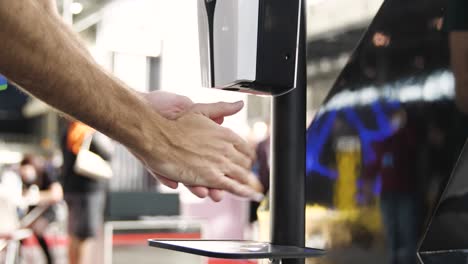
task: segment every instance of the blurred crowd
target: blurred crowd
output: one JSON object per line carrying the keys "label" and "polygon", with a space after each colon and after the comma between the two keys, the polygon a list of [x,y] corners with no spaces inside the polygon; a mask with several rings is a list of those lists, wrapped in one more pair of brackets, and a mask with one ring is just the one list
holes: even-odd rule
{"label": "blurred crowd", "polygon": [[[67,227],[69,263],[92,263],[96,238],[103,224],[106,186],[108,179],[97,175],[88,175],[83,169],[79,170],[77,162],[78,156],[82,155],[86,164],[94,161],[85,155],[90,155],[101,160],[101,162],[109,162],[113,147],[112,143],[108,138],[79,122],[70,122],[62,138],[62,153],[46,155],[36,154],[25,154],[19,163],[5,165],[0,171],[0,217],[2,221],[0,228],[0,241],[16,241],[22,243],[24,236],[17,237],[18,233],[25,230],[31,231],[30,237],[35,237],[48,263],[55,263],[50,248],[50,244],[45,237],[45,233],[51,223],[63,222],[60,224]],[[12,261],[20,256],[20,245],[8,256],[8,243],[0,244],[0,251],[6,249],[6,261]]]}
{"label": "blurred crowd", "polygon": [[[86,168],[79,169],[78,161],[83,153],[90,153],[100,158],[102,162],[110,163],[113,152],[113,143],[110,139],[89,127],[79,122],[70,122],[63,131],[61,139],[61,148],[49,153],[44,154],[32,153],[23,155],[20,162],[0,166],[0,217],[3,221],[0,225],[0,260],[9,263],[37,263],[93,263],[102,250],[98,243],[98,239],[103,230],[106,201],[110,178],[106,176],[86,173]],[[263,193],[268,194],[269,180],[269,165],[270,138],[268,122],[257,122],[261,129],[256,129],[256,135],[251,135],[250,140],[251,144],[256,150],[257,159],[252,168],[252,172],[257,176],[264,187]],[[256,202],[250,202],[250,223],[255,223],[257,219],[257,211],[260,204]],[[9,259],[8,252],[9,244],[4,241],[15,241],[18,245],[14,250],[14,258]],[[32,244],[36,248],[34,257],[24,255],[31,255],[27,248]],[[64,241],[60,244],[56,244],[57,236]],[[57,251],[58,246],[64,248]],[[39,257],[37,249],[41,251]],[[43,261],[36,259],[40,257]]]}

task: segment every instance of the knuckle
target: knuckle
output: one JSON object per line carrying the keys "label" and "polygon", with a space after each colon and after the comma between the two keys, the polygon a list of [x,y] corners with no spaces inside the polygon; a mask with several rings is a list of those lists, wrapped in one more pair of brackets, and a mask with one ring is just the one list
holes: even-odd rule
{"label": "knuckle", "polygon": [[253,161],[250,159],[246,157],[243,157],[243,167],[246,168],[251,168],[253,164]]}
{"label": "knuckle", "polygon": [[249,181],[249,172],[245,169],[243,169],[239,171],[239,178],[240,182],[244,183],[248,183]]}
{"label": "knuckle", "polygon": [[223,172],[230,177],[232,176],[233,172],[233,166],[231,162],[225,161],[221,166]]}
{"label": "knuckle", "polygon": [[227,144],[223,144],[221,147],[221,152],[223,156],[228,157],[230,154],[232,150],[232,145]]}
{"label": "knuckle", "polygon": [[213,165],[217,166],[221,166],[226,163],[226,159],[224,155],[216,155],[213,157],[213,161],[215,164]]}
{"label": "knuckle", "polygon": [[222,178],[223,179],[219,179],[217,183],[217,189],[223,190],[227,190],[227,191],[231,192],[230,182],[226,179]]}
{"label": "knuckle", "polygon": [[220,175],[219,171],[215,168],[214,167],[210,167],[207,172],[207,178],[214,179],[216,179]]}
{"label": "knuckle", "polygon": [[239,136],[234,132],[230,129],[228,128],[224,128],[223,126],[222,132],[226,139],[232,142],[237,142],[239,140]]}

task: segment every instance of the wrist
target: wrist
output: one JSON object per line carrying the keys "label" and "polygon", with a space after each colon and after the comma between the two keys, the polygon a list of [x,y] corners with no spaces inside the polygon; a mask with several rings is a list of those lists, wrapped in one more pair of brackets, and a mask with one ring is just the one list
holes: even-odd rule
{"label": "wrist", "polygon": [[150,157],[154,162],[154,159],[159,160],[169,151],[171,143],[170,135],[176,131],[174,122],[163,117],[153,109],[150,103],[146,98],[146,93],[135,91],[131,91],[137,100],[139,106],[129,111],[134,111],[135,117],[135,126],[128,126],[128,130],[129,140],[126,147],[128,147],[141,158]]}

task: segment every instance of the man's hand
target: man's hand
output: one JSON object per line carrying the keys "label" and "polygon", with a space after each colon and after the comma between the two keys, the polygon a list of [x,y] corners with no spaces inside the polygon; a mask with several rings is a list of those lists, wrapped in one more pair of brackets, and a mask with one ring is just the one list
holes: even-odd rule
{"label": "man's hand", "polygon": [[149,103],[96,63],[73,32],[56,18],[48,13],[47,8],[35,0],[19,1],[0,1],[0,15],[2,19],[0,30],[0,38],[2,42],[0,50],[0,73],[29,93],[69,116],[77,119],[125,145],[143,161],[153,174],[165,176],[168,180],[163,183],[176,188],[178,181],[189,186],[201,186],[229,191],[240,196],[256,198],[258,193],[251,188],[255,179],[245,167],[246,161],[253,159],[252,152],[241,138],[230,130],[222,127],[213,121],[213,104],[198,109],[194,107],[173,121],[165,118],[154,109]]}
{"label": "man's hand", "polygon": [[[218,124],[222,124],[224,120],[224,117],[232,115],[236,113],[242,109],[243,105],[241,102],[235,103],[226,103],[222,102],[211,104],[195,104],[187,97],[161,91],[145,94],[141,94],[150,104],[153,108],[164,117],[173,120],[177,119],[185,114],[189,112],[203,115],[209,118]],[[187,186],[192,193],[202,198],[208,196],[215,201],[220,201],[223,195],[222,191],[218,189],[208,188],[196,186]],[[245,171],[246,174],[250,169],[252,161],[251,157],[244,155],[238,155],[235,160]],[[251,174],[248,177],[248,186],[261,193],[263,187]],[[164,184],[172,187],[177,186],[176,182],[168,180],[166,177],[159,175],[154,175]],[[246,150],[251,156],[250,151]]]}

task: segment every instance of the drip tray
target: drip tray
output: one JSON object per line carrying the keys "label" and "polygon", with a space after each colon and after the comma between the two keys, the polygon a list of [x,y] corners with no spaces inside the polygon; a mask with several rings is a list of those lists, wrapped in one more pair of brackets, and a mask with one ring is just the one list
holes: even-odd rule
{"label": "drip tray", "polygon": [[325,254],[325,250],[311,248],[292,246],[276,245],[266,242],[249,241],[239,240],[157,240],[149,239],[149,246],[171,250],[213,258],[236,259],[293,259],[317,257],[321,256]]}

